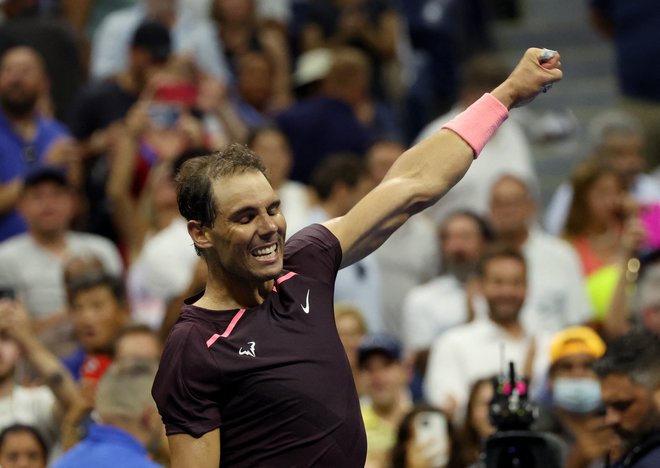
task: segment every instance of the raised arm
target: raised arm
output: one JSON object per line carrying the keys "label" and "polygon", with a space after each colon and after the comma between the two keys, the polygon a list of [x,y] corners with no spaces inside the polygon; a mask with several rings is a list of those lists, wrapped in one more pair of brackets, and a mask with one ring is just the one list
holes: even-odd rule
{"label": "raised arm", "polygon": [[452,130],[445,128],[423,140],[404,153],[392,167],[382,182],[351,209],[345,216],[328,221],[324,225],[339,239],[343,253],[342,267],[352,264],[374,251],[399,227],[411,216],[434,204],[456,183],[463,177],[480,148],[480,140],[485,141],[506,118],[508,109],[528,103],[548,85],[562,78],[559,53],[544,61],[542,49],[529,48],[507,79],[487,96],[479,100],[453,121]]}
{"label": "raised arm", "polygon": [[65,412],[75,402],[80,398],[78,388],[69,372],[61,363],[58,358],[43,345],[31,329],[30,322],[26,310],[18,301],[10,300],[1,300],[0,305],[0,330],[9,334],[21,347],[26,358],[34,368],[39,376],[48,386],[55,396],[61,408]]}
{"label": "raised arm", "polygon": [[220,454],[220,439],[219,428],[210,432],[204,434],[198,438],[185,434],[179,434],[168,436],[168,441],[170,446],[171,462],[171,468],[216,468],[219,466]]}

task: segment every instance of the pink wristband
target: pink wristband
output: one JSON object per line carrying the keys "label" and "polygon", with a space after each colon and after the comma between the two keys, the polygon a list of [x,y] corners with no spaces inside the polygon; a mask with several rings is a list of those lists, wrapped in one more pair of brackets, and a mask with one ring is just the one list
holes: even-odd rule
{"label": "pink wristband", "polygon": [[507,108],[496,98],[487,92],[465,110],[441,127],[451,130],[457,134],[470,145],[474,152],[474,158],[476,159],[483,148],[494,133],[506,119],[509,113]]}

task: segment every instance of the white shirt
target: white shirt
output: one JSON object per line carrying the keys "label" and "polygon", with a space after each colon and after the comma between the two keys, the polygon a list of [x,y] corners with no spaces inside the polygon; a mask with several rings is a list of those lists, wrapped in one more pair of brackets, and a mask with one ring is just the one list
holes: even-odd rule
{"label": "white shirt", "polygon": [[14,387],[11,395],[0,399],[0,431],[9,426],[17,423],[29,425],[36,427],[47,439],[49,443],[55,442],[59,436],[59,426],[54,416],[54,410],[56,406],[55,396],[47,386],[29,387],[17,386]]}
{"label": "white shirt", "polygon": [[[427,213],[437,221],[442,221],[445,216],[457,210],[467,209],[484,216],[488,210],[492,184],[503,175],[510,174],[521,178],[534,188],[538,187],[538,180],[533,166],[530,145],[520,125],[511,118],[504,122],[485,146],[480,155],[478,160],[472,164],[463,178],[437,203],[428,209]],[[420,141],[433,133],[438,132],[440,128],[463,110],[455,107],[448,113],[434,120],[426,126],[418,136],[416,142]]]}
{"label": "white shirt", "polygon": [[[502,328],[488,318],[483,318],[464,325],[457,326],[436,339],[431,348],[424,385],[425,398],[432,405],[442,407],[453,399],[457,403],[458,415],[463,414],[471,385],[478,379],[491,377],[508,371],[508,362],[513,361],[518,376],[522,373],[530,348],[533,335],[526,331],[521,338],[513,338]],[[539,381],[547,366],[547,340],[536,336],[536,349],[532,384]]]}
{"label": "white shirt", "polygon": [[553,333],[571,325],[585,323],[593,318],[592,307],[587,295],[580,262],[573,248],[566,242],[536,229],[530,229],[529,235],[522,249],[528,267],[528,294],[521,315],[523,323],[528,330],[537,333]]}
{"label": "white shirt", "polygon": [[[547,231],[552,234],[559,235],[563,229],[571,206],[573,194],[573,190],[570,183],[564,181],[557,189],[553,195],[545,211],[544,224]],[[645,174],[640,174],[635,180],[630,192],[633,198],[641,204],[660,203],[660,180]]]}
{"label": "white shirt", "polygon": [[[403,341],[405,350],[417,351],[430,348],[435,339],[451,328],[464,324],[468,318],[467,295],[464,286],[452,275],[442,275],[425,284],[412,288],[405,298],[403,304],[403,328],[404,334]],[[476,296],[475,301],[475,314],[479,317],[484,317],[487,313],[487,305],[481,296]]]}
{"label": "white shirt", "polygon": [[63,276],[63,266],[68,259],[77,256],[94,256],[100,260],[106,272],[117,277],[121,276],[123,269],[122,261],[118,251],[112,242],[101,236],[85,233],[69,232],[66,237],[66,254],[62,257],[57,256],[37,244],[29,234],[20,234],[0,243],[0,285],[14,289],[18,298],[23,301],[32,318],[44,318],[64,309],[67,302]]}
{"label": "white shirt", "polygon": [[128,294],[130,299],[132,317],[135,322],[146,324],[155,329],[160,327],[169,301],[183,292],[191,282],[198,259],[191,239],[188,233],[186,220],[178,216],[165,228],[146,241],[140,254],[128,272],[127,283]]}
{"label": "white shirt", "polygon": [[405,333],[403,326],[402,311],[404,299],[409,291],[436,275],[439,255],[435,224],[422,213],[407,220],[375,253],[377,259],[382,282],[383,316],[386,331],[403,341]]}
{"label": "white shirt", "polygon": [[277,191],[281,201],[281,208],[287,223],[287,238],[304,227],[308,225],[308,220],[310,209],[308,190],[306,186],[299,182],[288,180]]}
{"label": "white shirt", "polygon": [[[91,58],[91,76],[96,79],[103,79],[118,73],[126,68],[128,53],[134,33],[146,16],[146,11],[143,5],[139,4],[132,7],[126,8],[113,12],[106,16],[97,29],[93,39]],[[178,53],[187,53],[193,55],[199,67],[224,82],[228,82],[229,72],[222,50],[222,46],[215,28],[211,22],[194,14],[188,14],[183,8],[171,30],[172,51]]]}

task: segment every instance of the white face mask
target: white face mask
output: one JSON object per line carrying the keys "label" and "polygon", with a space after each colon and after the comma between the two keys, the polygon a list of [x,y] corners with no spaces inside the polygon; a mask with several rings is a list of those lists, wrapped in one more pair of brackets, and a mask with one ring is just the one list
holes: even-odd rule
{"label": "white face mask", "polygon": [[595,410],[601,402],[600,384],[597,380],[588,378],[559,378],[554,381],[552,388],[553,396],[553,401],[555,405],[569,412],[583,414],[589,413]]}

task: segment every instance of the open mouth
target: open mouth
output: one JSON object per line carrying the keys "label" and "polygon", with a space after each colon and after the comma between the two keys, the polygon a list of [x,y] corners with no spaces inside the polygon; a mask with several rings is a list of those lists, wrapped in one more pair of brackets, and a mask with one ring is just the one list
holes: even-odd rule
{"label": "open mouth", "polygon": [[274,243],[266,247],[255,249],[251,252],[252,256],[253,256],[259,260],[263,260],[265,261],[274,259],[277,255],[278,247],[277,243]]}

